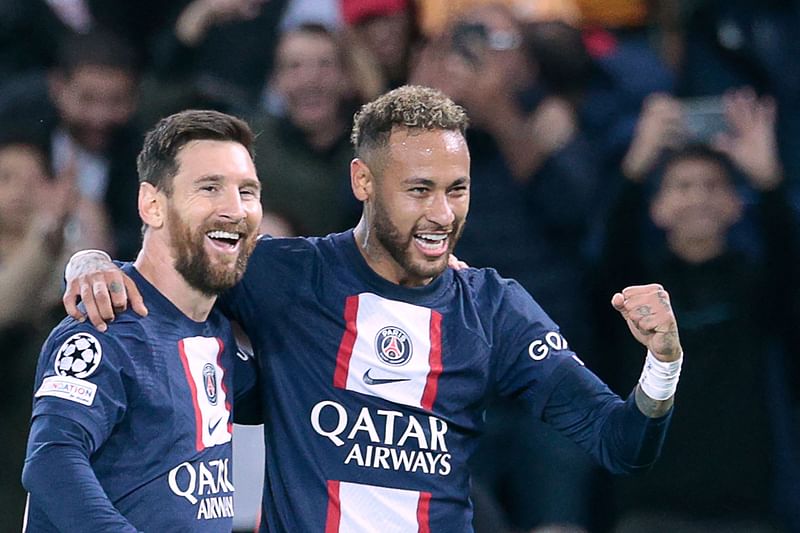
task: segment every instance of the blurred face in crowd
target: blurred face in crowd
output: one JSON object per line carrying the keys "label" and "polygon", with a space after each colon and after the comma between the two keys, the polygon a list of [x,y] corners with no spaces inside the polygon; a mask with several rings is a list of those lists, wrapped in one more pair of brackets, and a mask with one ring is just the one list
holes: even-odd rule
{"label": "blurred face in crowd", "polygon": [[390,76],[396,79],[404,78],[405,65],[411,38],[412,22],[409,11],[402,11],[393,14],[371,17],[359,22],[355,27],[357,34],[376,57],[380,64]]}
{"label": "blurred face in crowd", "polygon": [[25,231],[33,215],[37,210],[37,203],[42,201],[42,192],[47,184],[48,173],[44,158],[39,150],[31,146],[20,144],[12,144],[0,147],[0,228],[4,232]]}
{"label": "blurred face in crowd", "polygon": [[76,68],[68,73],[53,75],[51,93],[64,125],[75,140],[86,150],[100,154],[107,149],[114,131],[128,122],[135,110],[137,95],[137,79],[134,74],[124,69],[94,65],[85,65]]}
{"label": "blurred face in crowd", "polygon": [[347,81],[337,46],[332,37],[323,33],[315,33],[303,31],[294,31],[284,35],[279,44],[276,59],[275,88],[285,100],[288,116],[294,124],[304,130],[311,130],[338,122],[342,103],[347,91]]}
{"label": "blurred face in crowd", "polygon": [[[397,283],[414,286],[428,283],[447,268],[448,259],[461,235],[469,207],[470,157],[464,137],[458,131],[438,130],[414,131],[397,127],[391,134],[388,147],[380,157],[385,159],[376,172],[369,172],[363,191],[357,184],[354,190],[357,197],[365,203],[365,214],[369,241],[366,246],[368,255],[373,258],[380,257],[379,264],[372,264],[373,268],[384,277]],[[358,176],[360,160],[354,160],[354,171]]]}
{"label": "blurred face in crowd", "polygon": [[667,167],[659,189],[651,205],[651,214],[653,221],[673,238],[691,240],[703,240],[724,238],[728,230],[740,217],[742,210],[741,201],[726,169],[716,161],[702,158],[690,158],[677,161]]}
{"label": "blurred face in crowd", "polygon": [[177,270],[191,286],[208,295],[216,295],[232,286],[241,279],[257,238],[262,216],[260,197],[260,184],[251,158],[245,147],[238,143],[227,141],[200,140],[190,142],[181,149],[178,155],[179,171],[173,178],[172,191],[167,200],[167,215],[166,224]]}
{"label": "blurred face in crowd", "polygon": [[471,65],[480,72],[481,62],[491,62],[499,70],[492,70],[510,85],[511,89],[523,89],[530,80],[530,66],[525,56],[522,46],[522,38],[518,22],[510,11],[499,5],[489,5],[476,8],[466,14],[460,22],[461,25],[482,26],[485,31],[485,38],[470,37],[464,40],[468,48],[473,54],[478,63]]}

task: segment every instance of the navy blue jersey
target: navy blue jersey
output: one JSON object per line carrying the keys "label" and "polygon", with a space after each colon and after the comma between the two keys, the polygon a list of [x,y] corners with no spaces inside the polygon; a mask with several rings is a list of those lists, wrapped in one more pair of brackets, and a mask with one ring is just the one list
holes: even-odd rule
{"label": "navy blue jersey", "polygon": [[[228,320],[216,310],[203,323],[190,320],[128,264],[123,268],[134,280],[148,304],[149,314],[143,318],[128,310],[118,316],[104,333],[68,318],[56,327],[44,344],[37,369],[33,409],[34,425],[38,418],[54,425],[64,418],[79,424],[90,435],[91,467],[111,503],[138,531],[179,531],[230,532],[232,525],[234,488],[231,461],[232,407],[234,392],[233,366],[246,370],[245,363],[237,358],[235,340]],[[57,530],[46,515],[55,511],[44,508],[33,493],[29,504],[28,532]],[[237,380],[241,389],[248,388],[246,371]],[[83,509],[60,509],[56,513],[84,513]],[[28,459],[36,451],[29,448]],[[58,469],[50,475],[59,477]]]}
{"label": "navy blue jersey", "polygon": [[[516,282],[505,279],[490,269],[447,270],[426,287],[408,288],[389,283],[369,268],[349,232],[324,238],[260,240],[241,283],[219,300],[226,313],[240,322],[253,343],[264,384],[266,463],[262,530],[274,532],[463,532],[472,530],[467,462],[476,447],[486,401],[492,392],[526,401],[534,415],[544,418],[579,442],[602,463],[615,470],[626,470],[614,447],[619,435],[604,435],[608,428],[645,427],[649,423],[630,401],[624,403],[583,366],[553,322]],[[656,448],[664,427],[655,430]],[[647,447],[649,436],[635,445]],[[605,424],[615,416],[621,423]]]}

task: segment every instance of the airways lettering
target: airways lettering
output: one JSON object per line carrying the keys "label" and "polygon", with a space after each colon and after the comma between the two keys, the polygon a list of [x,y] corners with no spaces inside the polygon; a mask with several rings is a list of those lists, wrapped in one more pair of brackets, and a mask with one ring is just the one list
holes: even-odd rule
{"label": "airways lettering", "polygon": [[[343,446],[348,442],[366,438],[371,444],[363,445],[355,441],[343,462],[367,467],[445,475],[450,473],[449,455],[446,440],[448,426],[445,421],[433,416],[419,417],[394,410],[371,410],[366,406],[361,408],[355,420],[351,422],[345,407],[334,401],[325,400],[318,403],[312,408],[310,420],[315,432],[331,441],[337,447]],[[401,449],[405,447],[417,449]]]}

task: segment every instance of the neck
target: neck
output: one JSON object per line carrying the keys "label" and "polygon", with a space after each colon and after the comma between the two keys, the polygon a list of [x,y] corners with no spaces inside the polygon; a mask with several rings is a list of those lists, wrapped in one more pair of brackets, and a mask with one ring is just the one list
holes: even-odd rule
{"label": "neck", "polygon": [[676,255],[686,262],[693,264],[700,264],[722,255],[727,247],[724,239],[716,237],[712,237],[701,239],[685,239],[679,238],[674,235],[667,235],[668,248]]}
{"label": "neck", "polygon": [[216,300],[216,296],[209,296],[190,286],[183,277],[174,267],[174,260],[166,250],[156,250],[162,247],[148,246],[148,237],[145,236],[144,244],[134,264],[141,275],[191,320],[198,322],[202,322],[206,320]]}
{"label": "neck", "polygon": [[26,232],[20,232],[15,230],[7,231],[0,230],[0,259],[6,255],[10,256],[17,250],[31,233],[29,228]]}
{"label": "neck", "polygon": [[396,261],[380,243],[367,223],[366,218],[363,216],[354,230],[354,237],[359,251],[371,269],[380,276],[390,282],[401,286],[412,287],[426,286],[433,281],[434,277],[419,278],[411,274]]}

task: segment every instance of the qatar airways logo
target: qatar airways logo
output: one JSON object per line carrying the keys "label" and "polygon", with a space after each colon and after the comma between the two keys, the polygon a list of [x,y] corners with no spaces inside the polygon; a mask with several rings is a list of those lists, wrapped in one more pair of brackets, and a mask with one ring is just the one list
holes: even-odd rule
{"label": "qatar airways logo", "polygon": [[[362,407],[357,416],[352,420],[343,405],[333,401],[319,401],[313,408],[310,417],[311,425],[317,434],[330,440],[336,447],[350,446],[343,463],[368,468],[442,475],[448,475],[451,471],[450,459],[446,439],[448,426],[445,421],[433,416],[419,417],[399,411]],[[370,442],[364,445],[353,440],[363,436]]]}
{"label": "qatar airways logo", "polygon": [[185,499],[192,505],[197,507],[196,520],[205,520],[234,517],[233,496],[234,487],[230,480],[229,458],[225,458],[194,463],[184,462],[173,468],[170,472],[168,478],[169,486],[173,493]]}

